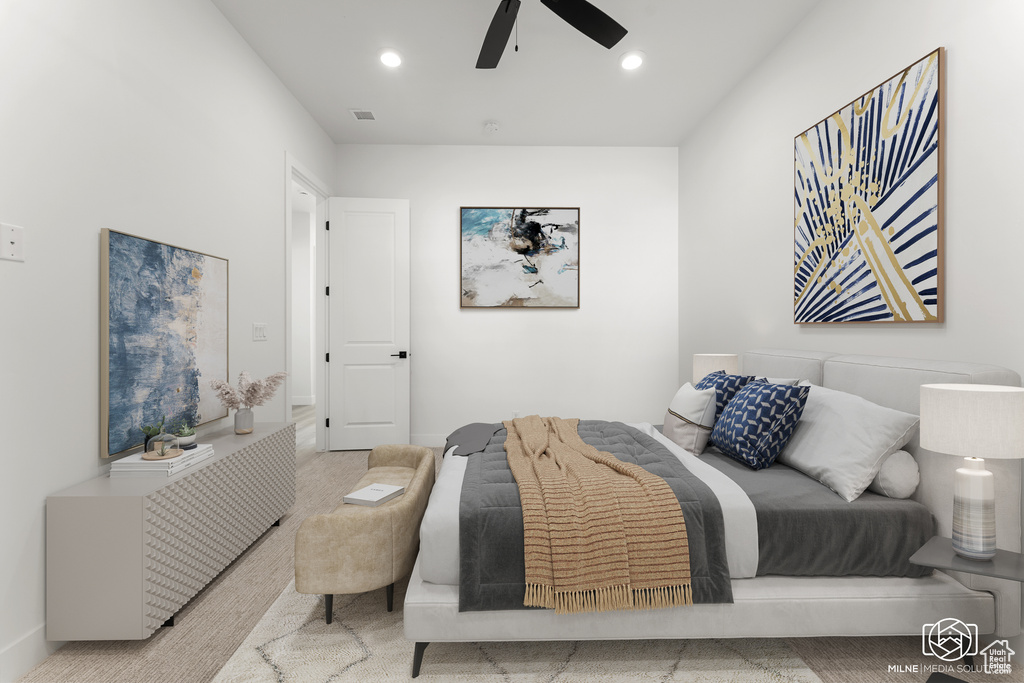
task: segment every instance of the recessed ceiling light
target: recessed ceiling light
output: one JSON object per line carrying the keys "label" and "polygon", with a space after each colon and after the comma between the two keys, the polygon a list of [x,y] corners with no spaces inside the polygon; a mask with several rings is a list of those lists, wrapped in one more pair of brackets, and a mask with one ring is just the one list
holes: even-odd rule
{"label": "recessed ceiling light", "polygon": [[643,63],[646,57],[645,53],[641,51],[633,51],[623,54],[620,60],[621,67],[626,70],[634,70],[640,67]]}
{"label": "recessed ceiling light", "polygon": [[399,53],[392,49],[384,49],[379,54],[381,62],[386,66],[393,68],[397,67],[402,64],[402,59]]}

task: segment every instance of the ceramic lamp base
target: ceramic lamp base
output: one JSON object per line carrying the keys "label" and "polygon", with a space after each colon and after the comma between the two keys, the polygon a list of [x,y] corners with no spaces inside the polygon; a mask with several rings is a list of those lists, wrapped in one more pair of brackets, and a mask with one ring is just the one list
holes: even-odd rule
{"label": "ceramic lamp base", "polygon": [[957,469],[955,477],[952,543],[954,551],[962,557],[974,560],[988,560],[995,556],[996,544],[994,489],[994,475],[986,469],[982,458],[965,458],[963,467]]}

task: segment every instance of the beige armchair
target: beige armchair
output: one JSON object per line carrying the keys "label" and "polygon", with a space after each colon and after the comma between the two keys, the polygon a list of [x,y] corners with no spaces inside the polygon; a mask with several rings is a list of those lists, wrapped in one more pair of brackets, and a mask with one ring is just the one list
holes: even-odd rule
{"label": "beige armchair", "polygon": [[387,610],[392,611],[394,582],[410,573],[418,550],[420,525],[435,478],[434,453],[428,448],[405,445],[384,445],[373,449],[368,457],[368,472],[351,490],[356,490],[376,482],[405,486],[405,493],[376,507],[341,503],[332,513],[310,516],[300,525],[295,542],[295,586],[298,593],[325,595],[326,623],[332,622],[333,595],[365,592],[387,586]]}

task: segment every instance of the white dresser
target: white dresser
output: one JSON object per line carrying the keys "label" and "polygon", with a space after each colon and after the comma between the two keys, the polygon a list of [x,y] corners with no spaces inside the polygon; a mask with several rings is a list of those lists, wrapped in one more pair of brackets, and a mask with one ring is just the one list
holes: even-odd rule
{"label": "white dresser", "polygon": [[215,456],[178,474],[135,477],[99,477],[48,496],[46,504],[46,628],[48,641],[145,639],[151,635],[292,507],[295,501],[295,425],[290,423],[256,423],[253,434],[238,436],[228,427],[199,435],[200,442],[214,444]]}

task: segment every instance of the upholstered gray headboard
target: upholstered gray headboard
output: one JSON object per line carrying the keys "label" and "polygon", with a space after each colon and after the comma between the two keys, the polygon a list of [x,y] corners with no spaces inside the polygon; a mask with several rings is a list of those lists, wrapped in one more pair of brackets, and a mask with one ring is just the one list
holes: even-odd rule
{"label": "upholstered gray headboard", "polygon": [[[1002,367],[984,364],[862,355],[844,355],[822,352],[776,349],[747,351],[743,356],[742,371],[746,374],[775,377],[799,377],[821,386],[858,395],[877,404],[919,415],[921,385],[931,383],[970,383],[1021,386],[1021,378],[1018,373]],[[913,497],[927,507],[935,517],[938,533],[951,536],[954,473],[962,460],[956,457],[920,449],[919,438],[915,437],[905,448],[915,456],[921,472],[921,483]],[[1020,552],[1022,519],[1022,475],[1021,460],[990,460],[985,465],[995,474],[996,488],[997,547]],[[963,574],[953,575],[968,587],[1000,593],[1003,604],[996,620],[1004,622],[997,631],[1012,633],[1006,628],[1020,626],[1020,586],[1012,582],[990,580]]]}

